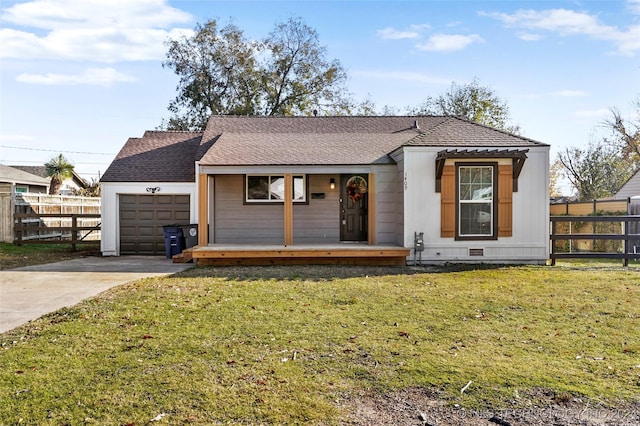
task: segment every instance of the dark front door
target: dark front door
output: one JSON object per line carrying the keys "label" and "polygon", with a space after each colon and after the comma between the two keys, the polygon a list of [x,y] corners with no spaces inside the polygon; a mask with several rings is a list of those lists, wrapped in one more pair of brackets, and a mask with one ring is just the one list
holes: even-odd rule
{"label": "dark front door", "polygon": [[366,175],[341,175],[340,215],[341,225],[340,237],[342,241],[355,241],[362,242],[368,240],[367,232],[368,226],[368,196]]}

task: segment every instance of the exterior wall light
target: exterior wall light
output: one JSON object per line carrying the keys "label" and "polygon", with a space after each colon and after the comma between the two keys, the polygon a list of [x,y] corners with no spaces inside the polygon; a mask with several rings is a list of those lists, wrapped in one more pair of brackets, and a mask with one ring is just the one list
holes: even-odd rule
{"label": "exterior wall light", "polygon": [[334,178],[330,178],[330,189],[333,190],[336,188],[336,183]]}

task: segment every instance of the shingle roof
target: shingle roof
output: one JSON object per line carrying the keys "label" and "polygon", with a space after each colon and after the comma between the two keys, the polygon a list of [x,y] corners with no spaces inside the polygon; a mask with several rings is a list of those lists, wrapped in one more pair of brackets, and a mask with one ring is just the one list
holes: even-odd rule
{"label": "shingle roof", "polygon": [[547,146],[530,139],[503,132],[456,117],[430,116],[308,117],[224,116],[211,116],[205,132],[171,132],[147,131],[142,138],[130,138],[104,175],[101,181],[195,181],[195,160],[204,165],[356,165],[394,162],[388,155],[402,146],[499,147],[520,147]]}
{"label": "shingle roof", "polygon": [[538,142],[480,125],[457,117],[427,116],[408,117],[403,116],[341,117],[244,117],[212,116],[203,137],[203,141],[211,140],[210,147],[202,156],[200,162],[204,165],[314,165],[367,164],[392,162],[388,154],[402,146],[437,146],[514,147],[542,145]]}
{"label": "shingle roof", "polygon": [[[26,166],[17,165],[13,166],[10,166],[16,168],[31,174],[49,179],[48,177],[47,170],[45,166]],[[72,173],[72,178],[75,183],[80,187],[87,187],[88,185],[87,181],[79,175],[74,170]]]}
{"label": "shingle roof", "polygon": [[459,117],[447,117],[444,121],[430,128],[424,128],[422,132],[406,144],[412,146],[449,146],[454,147],[467,146],[490,147],[517,147],[544,146],[546,145],[528,138],[491,128]]}
{"label": "shingle roof", "polygon": [[49,186],[50,180],[19,169],[16,167],[4,165],[0,165],[0,181],[13,183],[34,185]]}
{"label": "shingle roof", "polygon": [[147,131],[142,138],[130,138],[113,161],[102,177],[101,182],[126,182],[130,181],[159,182],[195,182],[195,161],[202,134],[201,132],[179,132]]}
{"label": "shingle roof", "polygon": [[393,163],[388,154],[410,138],[406,134],[362,133],[243,133],[223,133],[199,162],[203,165],[324,165]]}

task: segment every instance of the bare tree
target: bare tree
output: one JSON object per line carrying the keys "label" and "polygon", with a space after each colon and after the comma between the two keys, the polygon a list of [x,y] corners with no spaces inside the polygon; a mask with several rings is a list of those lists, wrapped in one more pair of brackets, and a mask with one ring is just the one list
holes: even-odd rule
{"label": "bare tree", "polygon": [[619,149],[624,159],[634,162],[640,167],[640,94],[634,103],[635,107],[636,121],[624,119],[619,110],[615,107],[610,109],[611,117],[604,121],[604,125],[612,131],[612,139],[605,139]]}

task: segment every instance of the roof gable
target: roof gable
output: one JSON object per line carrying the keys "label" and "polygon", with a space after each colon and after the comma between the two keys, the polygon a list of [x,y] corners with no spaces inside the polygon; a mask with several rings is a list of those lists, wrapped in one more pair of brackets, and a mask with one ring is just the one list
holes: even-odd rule
{"label": "roof gable", "polygon": [[528,138],[513,134],[476,123],[463,118],[450,116],[451,117],[445,117],[443,121],[432,127],[426,128],[417,136],[406,144],[410,146],[432,146],[463,147],[467,146],[490,147],[513,147],[546,146],[546,145]]}
{"label": "roof gable", "polygon": [[195,161],[202,134],[201,132],[181,132],[147,131],[142,138],[130,138],[123,147],[102,177],[101,182],[126,182],[130,181],[163,182],[195,182]]}

